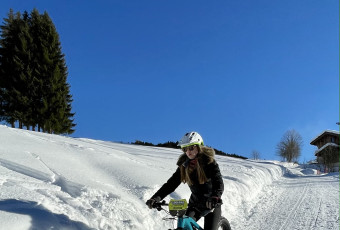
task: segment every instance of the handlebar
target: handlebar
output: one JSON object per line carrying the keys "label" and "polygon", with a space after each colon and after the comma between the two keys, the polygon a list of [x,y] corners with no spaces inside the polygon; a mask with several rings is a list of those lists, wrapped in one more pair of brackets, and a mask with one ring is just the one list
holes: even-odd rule
{"label": "handlebar", "polygon": [[[171,211],[171,209],[169,212],[162,207],[163,206],[170,206],[168,205],[170,204],[165,202],[167,201],[163,200],[159,202],[157,202],[157,201],[153,203],[152,207],[158,210],[158,211],[162,211],[162,210],[169,214],[173,216],[183,216],[185,213],[187,209],[179,210],[175,210]],[[214,211],[214,207],[213,209],[205,209],[201,210],[197,208],[195,208],[195,212],[196,212],[202,217],[203,217],[210,213]],[[223,203],[221,201],[217,203],[220,205]]]}
{"label": "handlebar", "polygon": [[165,200],[158,202],[153,202],[155,203],[151,206],[154,208],[155,208],[159,211],[161,211],[163,209],[162,206],[168,206],[169,204],[165,202]]}

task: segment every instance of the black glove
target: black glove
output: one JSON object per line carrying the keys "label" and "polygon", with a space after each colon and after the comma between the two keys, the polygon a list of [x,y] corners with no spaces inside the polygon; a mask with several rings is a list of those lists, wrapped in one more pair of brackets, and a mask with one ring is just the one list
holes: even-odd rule
{"label": "black glove", "polygon": [[222,200],[218,197],[212,196],[214,197],[209,197],[206,202],[206,206],[208,209],[212,209],[216,207],[218,203],[219,204],[222,204]]}
{"label": "black glove", "polygon": [[158,202],[162,199],[158,196],[153,198],[152,198],[146,201],[146,205],[150,208],[148,209],[152,209],[155,202]]}

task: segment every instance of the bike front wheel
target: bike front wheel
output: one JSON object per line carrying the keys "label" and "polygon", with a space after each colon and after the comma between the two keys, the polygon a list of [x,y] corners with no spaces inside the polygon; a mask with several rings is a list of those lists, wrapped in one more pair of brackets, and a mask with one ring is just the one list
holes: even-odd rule
{"label": "bike front wheel", "polygon": [[218,224],[218,228],[216,229],[221,230],[231,230],[230,224],[229,223],[227,219],[223,217],[222,216]]}

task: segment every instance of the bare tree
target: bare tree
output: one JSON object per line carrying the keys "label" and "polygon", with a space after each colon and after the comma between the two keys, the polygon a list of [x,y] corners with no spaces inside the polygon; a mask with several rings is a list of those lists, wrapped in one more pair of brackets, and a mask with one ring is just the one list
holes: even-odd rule
{"label": "bare tree", "polygon": [[254,160],[259,160],[260,158],[260,153],[258,151],[254,150],[253,149],[251,156]]}
{"label": "bare tree", "polygon": [[277,155],[281,157],[283,159],[289,162],[297,161],[301,154],[301,148],[303,144],[302,138],[300,134],[296,131],[293,128],[292,130],[288,130],[283,136],[280,142],[278,143],[277,148]]}

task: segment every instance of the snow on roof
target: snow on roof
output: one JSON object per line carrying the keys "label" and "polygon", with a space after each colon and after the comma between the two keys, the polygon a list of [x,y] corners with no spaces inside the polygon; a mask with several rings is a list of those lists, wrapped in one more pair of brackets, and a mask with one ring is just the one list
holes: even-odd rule
{"label": "snow on roof", "polygon": [[316,141],[318,139],[323,135],[327,133],[331,134],[338,135],[340,134],[340,132],[335,130],[326,130],[324,131],[317,136],[317,137],[313,139],[310,143],[310,144],[314,145],[312,143]]}
{"label": "snow on roof", "polygon": [[339,147],[340,146],[334,143],[328,143],[326,144],[319,149],[315,151],[315,155],[316,154],[320,152],[324,149],[328,147],[329,146]]}

